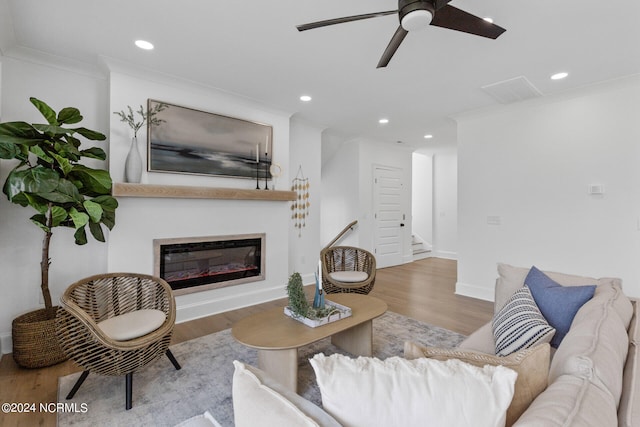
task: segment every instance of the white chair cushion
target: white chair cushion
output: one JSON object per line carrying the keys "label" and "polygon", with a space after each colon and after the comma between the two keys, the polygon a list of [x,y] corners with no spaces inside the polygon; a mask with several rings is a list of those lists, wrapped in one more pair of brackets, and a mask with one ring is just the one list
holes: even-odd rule
{"label": "white chair cushion", "polygon": [[329,274],[334,281],[350,283],[362,282],[368,280],[369,276],[366,272],[358,271],[337,271]]}
{"label": "white chair cushion", "polygon": [[98,323],[98,327],[110,338],[114,340],[121,341],[129,340],[143,336],[159,328],[164,323],[166,316],[163,311],[152,309],[144,309],[134,311],[113,317]]}

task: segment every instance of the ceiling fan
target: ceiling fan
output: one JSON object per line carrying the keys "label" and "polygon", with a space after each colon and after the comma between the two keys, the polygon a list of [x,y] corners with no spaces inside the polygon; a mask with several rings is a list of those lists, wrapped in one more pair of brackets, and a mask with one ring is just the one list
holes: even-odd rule
{"label": "ceiling fan", "polygon": [[320,21],[297,26],[298,31],[303,31],[321,27],[394,14],[399,14],[400,25],[396,31],[378,63],[377,68],[386,67],[404,39],[409,32],[431,25],[468,33],[488,38],[495,39],[507,30],[501,27],[448,4],[452,0],[398,0],[398,9],[389,11],[357,15]]}

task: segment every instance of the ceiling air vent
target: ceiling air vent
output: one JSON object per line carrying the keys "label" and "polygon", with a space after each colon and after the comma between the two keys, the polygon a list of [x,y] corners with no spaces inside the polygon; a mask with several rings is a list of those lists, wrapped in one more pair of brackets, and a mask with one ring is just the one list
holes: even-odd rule
{"label": "ceiling air vent", "polygon": [[541,96],[542,94],[525,76],[518,77],[506,80],[488,85],[482,86],[482,89],[499,102],[505,104],[517,102]]}

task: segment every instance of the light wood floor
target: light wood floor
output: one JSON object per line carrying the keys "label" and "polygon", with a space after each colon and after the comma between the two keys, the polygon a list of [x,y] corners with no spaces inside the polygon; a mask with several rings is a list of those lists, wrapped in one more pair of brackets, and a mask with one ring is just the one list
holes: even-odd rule
{"label": "light wood floor", "polygon": [[[467,335],[488,321],[492,314],[492,303],[454,294],[456,278],[456,262],[437,258],[429,258],[404,265],[378,270],[374,290],[369,294],[387,302],[389,310]],[[48,368],[27,370],[18,368],[10,355],[4,355],[0,362],[0,403],[35,403],[36,407],[41,403],[55,403],[57,399],[57,378],[82,370],[70,360]],[[177,343],[229,328],[235,321],[246,316],[272,307],[284,305],[286,300],[282,299],[237,310],[231,311],[176,325],[172,342]],[[0,413],[0,426],[56,426],[56,414],[37,412],[27,414],[8,414]],[[124,400],[124,378],[123,380],[123,402]]]}

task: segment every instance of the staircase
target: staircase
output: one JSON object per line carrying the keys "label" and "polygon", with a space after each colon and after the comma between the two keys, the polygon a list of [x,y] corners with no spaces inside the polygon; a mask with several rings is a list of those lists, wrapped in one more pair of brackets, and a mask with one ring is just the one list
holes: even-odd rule
{"label": "staircase", "polygon": [[424,241],[419,237],[415,235],[412,235],[412,243],[413,261],[417,260],[427,258],[431,256],[431,245]]}

